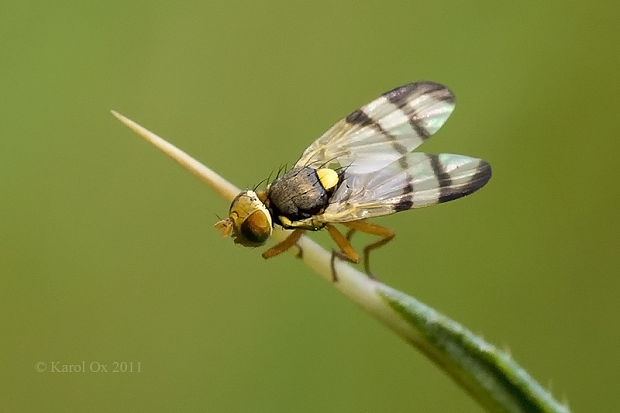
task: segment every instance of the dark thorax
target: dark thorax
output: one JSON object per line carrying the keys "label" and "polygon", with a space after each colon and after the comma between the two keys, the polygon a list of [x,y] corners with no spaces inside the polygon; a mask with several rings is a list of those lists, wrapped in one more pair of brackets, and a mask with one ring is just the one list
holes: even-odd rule
{"label": "dark thorax", "polygon": [[[337,185],[320,177],[317,169],[309,167],[297,167],[290,170],[283,176],[275,181],[269,186],[266,205],[270,211],[274,222],[284,227],[299,227],[290,223],[305,220],[320,213],[327,207],[330,197]],[[307,229],[319,229],[313,227]]]}

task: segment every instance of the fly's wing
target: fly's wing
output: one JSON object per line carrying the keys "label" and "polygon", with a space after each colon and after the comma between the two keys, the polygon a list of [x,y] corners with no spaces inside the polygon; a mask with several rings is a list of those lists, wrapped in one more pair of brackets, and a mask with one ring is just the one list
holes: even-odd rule
{"label": "fly's wing", "polygon": [[431,82],[416,82],[399,87],[386,93],[352,113],[334,125],[306,149],[295,166],[309,166],[318,168],[335,164],[346,168],[352,174],[363,174],[378,170],[409,153],[436,132],[444,123],[453,111],[455,103],[454,96],[450,90],[439,84]]}
{"label": "fly's wing", "polygon": [[314,218],[321,222],[345,222],[391,214],[400,211],[442,203],[465,196],[484,186],[491,176],[491,167],[486,161],[462,155],[448,154],[435,155],[415,152],[407,154],[379,171],[360,174],[350,174],[348,168],[345,172],[343,181],[330,199],[330,203],[323,213]]}

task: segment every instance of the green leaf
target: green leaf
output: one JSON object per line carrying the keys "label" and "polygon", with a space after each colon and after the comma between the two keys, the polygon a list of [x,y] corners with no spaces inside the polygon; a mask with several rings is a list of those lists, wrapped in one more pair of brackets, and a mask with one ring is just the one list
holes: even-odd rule
{"label": "green leaf", "polygon": [[505,352],[498,349],[462,326],[412,297],[385,285],[379,285],[378,292],[390,307],[396,311],[419,335],[401,335],[425,354],[490,411],[501,412],[568,412],[569,408],[559,403]]}

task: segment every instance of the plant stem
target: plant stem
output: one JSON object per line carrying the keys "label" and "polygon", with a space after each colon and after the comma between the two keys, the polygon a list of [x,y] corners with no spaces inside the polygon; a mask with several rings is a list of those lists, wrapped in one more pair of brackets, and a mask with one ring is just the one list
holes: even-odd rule
{"label": "plant stem", "polygon": [[[296,246],[304,252],[300,256],[305,263],[342,293],[401,336],[433,361],[489,411],[498,412],[569,412],[568,407],[558,402],[507,354],[472,333],[462,326],[412,297],[370,278],[341,260],[332,261],[332,254],[303,235]],[[229,202],[240,192],[238,188],[178,148],[122,115],[112,110],[113,115],[139,135],[167,154],[213,189]],[[279,241],[283,240],[289,232],[276,229],[272,235]],[[337,273],[338,281],[333,283],[333,270]]]}

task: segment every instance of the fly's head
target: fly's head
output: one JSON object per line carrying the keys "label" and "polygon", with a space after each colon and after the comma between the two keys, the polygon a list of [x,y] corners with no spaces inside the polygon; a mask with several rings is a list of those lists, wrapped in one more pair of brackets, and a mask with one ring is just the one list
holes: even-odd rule
{"label": "fly's head", "polygon": [[237,195],[230,206],[229,213],[229,217],[216,223],[215,227],[222,230],[222,235],[225,236],[231,235],[235,243],[247,246],[260,246],[269,238],[272,232],[272,221],[271,216],[268,210],[257,194],[251,190],[246,190]]}

